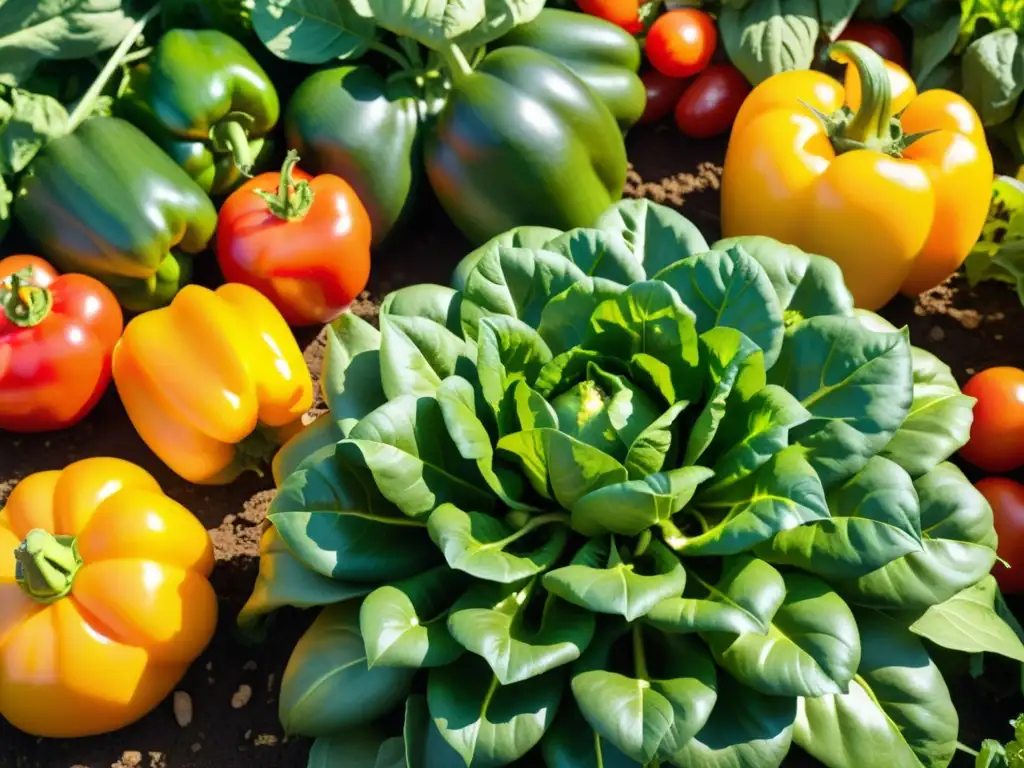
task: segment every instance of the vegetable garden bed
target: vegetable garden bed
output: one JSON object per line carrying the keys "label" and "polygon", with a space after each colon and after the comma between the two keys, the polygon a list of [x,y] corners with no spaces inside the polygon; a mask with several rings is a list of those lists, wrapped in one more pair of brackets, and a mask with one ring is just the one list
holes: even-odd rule
{"label": "vegetable garden bed", "polygon": [[[0,720],[0,768],[38,768],[149,766],[157,767],[305,766],[308,741],[284,741],[278,719],[276,693],[283,670],[296,641],[313,616],[290,613],[276,623],[265,644],[247,647],[235,637],[235,615],[250,593],[256,573],[260,525],[271,497],[272,478],[247,475],[231,485],[200,487],[184,482],[151,454],[128,421],[112,387],[97,409],[77,427],[54,435],[0,436],[0,505],[18,481],[33,472],[57,468],[89,456],[117,456],[137,462],[156,477],[166,492],[198,515],[213,537],[219,562],[212,579],[221,603],[220,626],[213,642],[177,688],[191,697],[191,713],[170,698],[141,722],[111,735],[81,740],[38,740],[24,736]],[[1017,341],[1024,311],[1014,291],[994,282],[970,289],[956,277],[915,301],[899,297],[881,313],[895,325],[909,325],[912,343],[940,355],[962,385],[974,372],[996,365],[1022,365],[1024,356]],[[687,141],[665,126],[637,128],[627,143],[634,166],[626,193],[681,208],[711,242],[718,238],[718,178],[725,140]],[[428,206],[404,233],[375,258],[368,299],[359,303],[357,313],[372,320],[381,299],[393,289],[420,282],[447,284],[452,266],[471,249],[436,206]],[[986,674],[978,679],[949,680],[961,720],[960,741],[976,748],[983,738],[1010,739],[1008,721],[1022,710],[1016,665],[988,657]],[[300,338],[315,378],[319,373],[323,347],[309,332]],[[816,764],[795,748],[785,766]],[[970,765],[972,760],[961,754],[953,765]],[[979,474],[960,463],[972,481]]]}

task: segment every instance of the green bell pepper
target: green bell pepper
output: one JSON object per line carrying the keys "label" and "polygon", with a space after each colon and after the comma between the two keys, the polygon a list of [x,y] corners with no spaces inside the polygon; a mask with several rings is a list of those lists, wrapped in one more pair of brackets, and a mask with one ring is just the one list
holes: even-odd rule
{"label": "green bell pepper", "polygon": [[239,42],[217,30],[171,29],[162,37],[147,60],[132,70],[127,88],[117,101],[116,114],[134,123],[186,170],[205,192],[216,195],[227,194],[264,159],[272,153],[266,138],[278,122],[280,111],[278,95],[265,71]]}
{"label": "green bell pepper", "polygon": [[638,74],[642,57],[639,43],[634,37],[617,25],[590,14],[547,8],[533,21],[516,27],[493,44],[493,48],[512,46],[526,46],[545,52],[565,64],[595,92],[609,108],[624,131],[635,125],[642,115],[646,106],[646,89]]}
{"label": "green bell pepper", "polygon": [[298,151],[303,169],[314,174],[333,174],[344,178],[353,188],[366,208],[371,221],[373,245],[379,245],[412,208],[423,176],[420,127],[426,106],[407,79],[389,83],[370,66],[361,65],[330,68],[313,73],[296,89],[285,110],[284,123],[287,146]]}
{"label": "green bell pepper", "polygon": [[61,271],[90,274],[109,286],[127,311],[143,311],[165,305],[191,277],[191,255],[204,251],[217,225],[217,211],[208,196],[170,157],[133,125],[116,117],[90,117],[71,133],[53,140],[38,153],[22,177],[14,205],[14,218],[45,258]]}
{"label": "green bell pepper", "polygon": [[463,60],[453,71],[453,86],[446,105],[426,134],[425,155],[428,177],[444,209],[467,238],[476,246],[503,232],[526,224],[564,230],[591,225],[603,211],[622,196],[628,164],[622,134],[612,112],[569,68],[546,53],[523,47],[507,47],[490,52],[474,71]]}

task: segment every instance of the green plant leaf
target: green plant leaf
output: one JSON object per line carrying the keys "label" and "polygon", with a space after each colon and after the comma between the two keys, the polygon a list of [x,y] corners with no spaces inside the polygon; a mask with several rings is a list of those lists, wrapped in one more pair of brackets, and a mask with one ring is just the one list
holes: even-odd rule
{"label": "green plant leaf", "polygon": [[[704,584],[706,597],[672,597],[660,602],[644,615],[644,621],[666,632],[687,633],[727,633],[738,635],[746,633],[767,634],[772,619],[782,604],[786,593],[785,583],[781,574],[773,567],[762,560],[745,555],[725,558],[720,579],[716,585]],[[700,581],[695,575],[693,581]]]}
{"label": "green plant leaf", "polygon": [[401,737],[391,737],[381,744],[376,757],[373,768],[407,768],[407,760],[404,741]]}
{"label": "green plant leaf", "polygon": [[431,670],[427,680],[427,698],[430,714],[442,737],[462,758],[466,765],[497,766],[510,764],[521,758],[537,745],[553,721],[563,695],[563,676],[559,669],[511,686],[501,686],[484,660],[473,654],[467,654],[454,664]]}
{"label": "green plant leaf", "polygon": [[788,334],[778,361],[769,373],[769,382],[783,386],[809,410],[813,419],[792,431],[791,437],[809,449],[809,458],[826,490],[844,481],[861,469],[871,457],[883,449],[907,416],[912,402],[912,375],[910,345],[905,332],[887,334],[870,331],[853,318],[815,317],[803,322]]}
{"label": "green plant leaf", "polygon": [[553,352],[561,354],[582,344],[587,335],[590,324],[590,318],[596,308],[603,302],[620,294],[626,288],[610,281],[585,279],[575,283],[561,293],[553,297],[542,310],[538,331]]}
{"label": "green plant leaf", "polygon": [[538,547],[520,554],[511,552],[506,549],[534,530],[537,518],[522,529],[515,531],[501,520],[478,512],[465,512],[451,504],[444,504],[436,509],[428,520],[428,531],[432,540],[442,552],[450,567],[487,581],[511,584],[549,569],[563,551],[568,537],[567,526],[552,523],[547,527],[545,540]]}
{"label": "green plant leaf", "polygon": [[364,55],[379,34],[373,22],[354,12],[348,0],[255,0],[252,11],[252,26],[258,37],[273,54],[282,59],[304,64],[324,64],[336,59],[348,60]]}
{"label": "green plant leaf", "polygon": [[[369,668],[362,638],[359,633],[359,601],[351,601],[326,607],[295,646],[282,678],[279,703],[279,719],[287,734],[319,737],[332,735],[341,730],[371,723],[404,700],[409,691],[415,670],[386,667]],[[348,695],[353,690],[359,690],[359,696]]]}
{"label": "green plant leaf", "polygon": [[458,591],[467,585],[468,580],[462,572],[454,571],[443,565],[394,584],[377,588],[364,599],[360,611],[360,631],[365,644],[368,664],[371,668],[379,666],[420,668],[442,666],[450,663],[462,655],[463,649],[451,636],[443,619],[458,595]]}
{"label": "green plant leaf", "polygon": [[631,480],[639,480],[646,476],[660,472],[664,466],[675,454],[675,421],[690,404],[686,401],[681,401],[674,404],[645,429],[629,446],[624,465]]}
{"label": "green plant leaf", "polygon": [[288,606],[300,608],[317,607],[337,603],[367,594],[373,587],[368,584],[348,583],[327,578],[309,569],[290,552],[276,529],[271,525],[262,534],[260,548],[259,571],[251,594],[237,617],[237,624],[243,635],[254,640],[262,640],[268,615],[280,608]]}
{"label": "green plant leaf", "polygon": [[[543,440],[546,450],[548,479],[555,498],[563,508],[571,510],[577,502],[587,494],[607,486],[627,481],[626,469],[614,459],[596,448],[555,430],[540,430],[543,434]],[[501,448],[506,439],[498,443]]]}
{"label": "green plant leaf", "polygon": [[571,508],[572,529],[588,537],[593,537],[606,533],[634,536],[678,513],[692,498],[699,484],[714,475],[710,469],[692,466],[649,475],[641,479],[603,486],[581,497]]}
{"label": "green plant leaf", "polygon": [[779,768],[789,752],[793,736],[793,725],[797,712],[797,699],[764,695],[744,686],[727,675],[719,675],[717,702],[706,724],[697,735],[671,757],[672,764],[681,768]]}
{"label": "green plant leaf", "polygon": [[411,38],[430,48],[440,48],[471,31],[485,20],[487,9],[485,0],[397,0],[350,0],[353,9],[361,16],[398,36]]}
{"label": "green plant leaf", "polygon": [[642,764],[635,762],[624,755],[614,744],[600,736],[583,717],[574,699],[564,698],[555,721],[541,742],[541,752],[547,768],[643,768]]}
{"label": "green plant leaf", "polygon": [[646,279],[646,273],[642,261],[637,257],[621,235],[596,229],[577,228],[566,232],[547,243],[545,249],[559,254],[569,259],[589,277],[602,278],[626,286]]}
{"label": "green plant leaf", "polygon": [[957,748],[958,718],[942,676],[921,642],[896,622],[876,612],[857,612],[864,656],[846,694],[801,699],[793,740],[814,757],[833,768],[861,768],[867,765],[883,765],[894,768],[949,765]]}
{"label": "green plant leaf", "polygon": [[756,260],[764,270],[774,288],[788,325],[813,317],[824,315],[850,316],[853,312],[853,298],[846,286],[841,270],[835,262],[825,257],[806,253],[798,248],[763,236],[741,236],[719,240],[711,247],[717,251],[727,251],[737,247]]}
{"label": "green plant leaf", "polygon": [[903,8],[899,15],[909,24],[913,34],[910,72],[918,86],[919,90],[923,90],[923,84],[942,62],[950,57],[957,45],[960,34],[961,10],[960,2],[953,0],[911,0]]}
{"label": "green plant leaf", "polygon": [[548,452],[546,435],[557,430],[550,428],[538,428],[507,434],[498,441],[497,446],[498,451],[508,453],[518,465],[536,493],[548,500],[554,499],[548,481]]}
{"label": "green plant leaf", "polygon": [[462,339],[436,320],[428,317],[410,317],[382,314],[380,318],[381,334],[380,358],[381,362],[381,380],[384,392],[391,401],[403,395],[433,396],[442,380],[455,373],[457,361],[466,351],[466,346]]}
{"label": "green plant leaf", "polygon": [[514,317],[494,316],[481,319],[478,329],[477,371],[484,397],[497,415],[505,391],[514,383],[521,380],[530,385],[535,381],[541,367],[552,359],[552,354],[546,343],[536,330]]}
{"label": "green plant leaf", "polygon": [[998,588],[994,578],[989,574],[976,584],[958,593],[945,602],[932,606],[910,626],[910,631],[942,647],[969,653],[994,653],[1024,663],[1024,644],[1013,629],[1000,617],[995,608],[995,601]]}
{"label": "green plant leaf", "polygon": [[696,328],[702,334],[720,325],[738,330],[755,343],[764,353],[765,366],[771,368],[781,349],[784,333],[783,314],[777,295],[769,278],[760,264],[741,247],[734,247],[725,251],[713,251],[679,261],[655,275],[654,279],[663,280],[674,288],[682,300],[696,315]]}
{"label": "green plant leaf", "polygon": [[549,592],[569,602],[594,612],[623,616],[630,622],[642,616],[663,600],[681,595],[686,584],[686,572],[676,555],[657,540],[651,541],[645,554],[635,562],[625,562],[616,545],[614,535],[592,539],[582,546],[573,558],[570,564],[548,572],[543,576],[543,586]]}
{"label": "green plant leaf", "polygon": [[373,326],[350,312],[346,312],[326,328],[326,342],[320,386],[323,397],[345,437],[352,427],[373,410],[386,402],[381,380],[380,334]]}
{"label": "green plant leaf", "polygon": [[485,15],[483,20],[470,32],[458,38],[459,45],[469,50],[492,42],[503,36],[515,27],[533,21],[544,8],[545,0],[485,0]]}
{"label": "green plant leaf", "polygon": [[813,63],[816,46],[821,30],[817,0],[754,0],[742,10],[725,6],[718,18],[721,41],[729,58],[752,84],[756,85],[772,75],[785,71],[809,69]]}
{"label": "green plant leaf", "polygon": [[996,558],[996,539],[991,508],[984,498],[955,465],[943,463],[914,483],[919,500],[923,550],[906,555],[858,579],[832,583],[850,604],[894,610],[923,610],[943,602],[976,583],[989,573]]}
{"label": "green plant leaf", "polygon": [[1019,99],[1024,89],[1024,48],[1021,44],[1018,32],[1011,28],[1002,28],[990,32],[968,45],[962,56],[963,86],[963,96],[976,108],[984,126],[998,125],[1010,119],[1016,110]]}
{"label": "green plant leaf", "polygon": [[499,248],[519,248],[531,250],[543,250],[547,243],[563,234],[562,231],[546,227],[530,226],[521,226],[498,235],[463,258],[458,264],[453,272],[451,285],[455,290],[464,291],[466,287],[466,280],[481,259],[487,254],[496,255]]}
{"label": "green plant leaf", "polygon": [[590,612],[552,596],[546,598],[539,627],[530,627],[525,620],[526,607],[535,584],[531,582],[521,589],[510,592],[493,583],[480,583],[458,602],[448,617],[448,628],[452,636],[465,648],[486,661],[502,686],[508,686],[533,678],[578,659],[593,637],[596,617]]}
{"label": "green plant leaf", "polygon": [[390,401],[368,415],[351,430],[349,438],[339,444],[338,450],[340,458],[365,466],[372,474],[380,493],[407,515],[414,518],[425,517],[442,503],[448,502],[486,510],[494,506],[495,498],[480,476],[475,464],[463,458],[448,435],[440,405],[434,398],[403,395]]}
{"label": "green plant leaf", "polygon": [[798,573],[783,574],[787,595],[771,621],[767,634],[748,633],[739,635],[709,634],[705,636],[718,664],[743,684],[766,695],[814,697],[845,692],[857,671],[861,655],[861,645],[857,623],[850,608],[824,581]]}
{"label": "green plant leaf", "polygon": [[308,567],[320,574],[338,580],[376,584],[413,575],[441,560],[431,546],[423,523],[415,524],[392,508],[377,494],[371,479],[360,477],[356,470],[336,460],[333,450],[327,448],[325,459],[291,474],[272,500],[267,516],[293,554]]}
{"label": "green plant leaf", "polygon": [[39,151],[50,141],[67,133],[69,116],[64,107],[56,100],[49,96],[13,89],[9,93],[11,112],[0,124],[0,174],[9,178],[24,170]]}
{"label": "green plant leaf", "polygon": [[821,481],[799,446],[792,446],[774,455],[755,473],[717,493],[699,494],[694,504],[704,517],[708,528],[702,533],[669,542],[671,546],[687,555],[725,555],[742,553],[786,530],[806,523],[829,518],[829,513]]}
{"label": "green plant leaf", "polygon": [[[328,736],[323,736],[316,739],[310,749],[306,768],[375,768],[378,755],[386,742],[386,735],[371,723]],[[402,764],[404,765],[404,754]]]}
{"label": "green plant leaf", "polygon": [[602,214],[594,224],[593,228],[621,237],[627,244],[648,275],[653,275],[679,259],[708,251],[707,243],[697,227],[675,210],[645,199],[630,199],[617,202]]}
{"label": "green plant leaf", "polygon": [[428,746],[432,738],[440,740],[438,732],[431,719],[424,694],[418,693],[409,696],[406,700],[404,711],[404,718],[402,738],[404,743],[406,763],[404,768],[425,768],[428,764]]}
{"label": "green plant leaf", "polygon": [[828,580],[859,578],[905,555],[922,549],[919,503],[912,481],[905,471],[889,460],[876,456],[855,476],[828,495],[831,518],[781,532],[755,549],[756,554],[771,562],[797,567]]}
{"label": "green plant leaf", "polygon": [[[498,432],[500,437],[520,432],[541,429],[558,429],[558,419],[552,407],[542,396],[523,381],[516,381],[506,392],[499,409],[498,418]],[[546,489],[546,475],[542,474],[542,483]]]}

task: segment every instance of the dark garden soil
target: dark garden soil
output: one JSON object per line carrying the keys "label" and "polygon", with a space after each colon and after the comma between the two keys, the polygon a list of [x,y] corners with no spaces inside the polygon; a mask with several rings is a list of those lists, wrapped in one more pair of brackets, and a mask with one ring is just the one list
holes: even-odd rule
{"label": "dark garden soil", "polygon": [[[0,768],[269,768],[304,768],[308,744],[305,740],[285,741],[278,723],[276,697],[280,678],[292,647],[310,618],[290,613],[276,623],[265,645],[245,646],[233,634],[234,617],[248,595],[256,574],[259,528],[272,493],[270,479],[248,476],[228,487],[202,488],[188,485],[160,464],[136,435],[112,390],[86,422],[67,432],[46,436],[0,436],[0,505],[18,481],[33,472],[58,468],[84,457],[109,455],[136,461],[156,476],[166,492],[197,514],[212,534],[219,558],[213,581],[221,600],[221,624],[213,643],[178,687],[192,698],[191,723],[179,725],[170,699],[136,725],[109,736],[73,741],[45,741],[27,737],[0,720]],[[957,278],[915,301],[898,298],[883,312],[893,323],[909,325],[913,342],[932,351],[951,365],[961,384],[975,371],[994,365],[1024,365],[1021,331],[1024,312],[1015,293],[1002,285],[986,285],[972,290]],[[718,188],[725,141],[690,142],[666,126],[635,130],[628,144],[634,164],[626,193],[681,208],[711,241],[718,238]],[[365,316],[375,315],[378,303],[389,291],[416,282],[446,283],[456,261],[470,249],[435,205],[431,206],[375,260],[369,295],[357,308]],[[984,679],[953,684],[961,716],[961,741],[976,747],[984,737],[1010,738],[1007,720],[1021,710],[1017,669],[998,668],[992,662]],[[323,343],[311,333],[301,337],[314,376],[319,374]],[[796,749],[786,766],[807,766],[816,764]]]}

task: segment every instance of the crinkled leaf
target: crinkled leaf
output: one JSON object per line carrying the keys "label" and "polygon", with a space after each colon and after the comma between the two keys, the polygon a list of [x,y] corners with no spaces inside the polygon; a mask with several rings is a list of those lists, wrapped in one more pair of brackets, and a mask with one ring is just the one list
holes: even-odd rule
{"label": "crinkled leaf", "polygon": [[828,519],[829,513],[821,481],[799,446],[794,446],[777,453],[757,471],[743,480],[717,493],[699,494],[695,505],[710,521],[707,531],[672,544],[686,555],[725,555],[742,553],[786,530],[817,520]]}
{"label": "crinkled leaf", "polygon": [[555,429],[559,426],[557,416],[548,402],[537,392],[521,380],[516,382],[506,391],[499,408],[498,419],[498,432],[500,437],[518,432],[542,429]]}
{"label": "crinkled leaf", "polygon": [[746,633],[741,635],[709,634],[705,636],[718,664],[743,684],[766,695],[814,697],[845,692],[857,671],[861,655],[861,647],[857,624],[851,609],[825,582],[810,576],[792,572],[783,575],[786,588],[786,598],[770,622],[767,634]]}
{"label": "crinkled leaf", "polygon": [[784,71],[809,69],[814,62],[815,49],[821,30],[817,0],[754,0],[742,10],[725,6],[718,18],[721,41],[729,58],[751,83],[756,85],[773,75]]}
{"label": "crinkled leaf", "polygon": [[902,626],[877,612],[857,612],[864,656],[846,694],[801,699],[793,739],[813,757],[834,768],[861,768],[867,765],[884,765],[888,768],[914,768],[949,765],[957,748],[958,718],[941,673],[929,656],[923,644]]}
{"label": "crinkled leaf", "polygon": [[542,310],[538,331],[554,353],[561,354],[581,344],[586,337],[590,324],[590,318],[597,306],[606,300],[615,297],[623,291],[624,287],[610,281],[585,279],[575,283],[552,299]]}
{"label": "crinkled leaf", "polygon": [[670,461],[675,452],[675,422],[690,403],[681,400],[670,407],[638,436],[629,447],[624,464],[630,478],[636,480],[661,471],[665,464]]}
{"label": "crinkled leaf", "polygon": [[547,457],[548,478],[555,498],[563,508],[571,510],[580,499],[589,493],[609,485],[625,482],[628,478],[625,468],[610,456],[591,446],[555,430],[540,430],[543,434]]}
{"label": "crinkled leaf", "polygon": [[463,458],[447,433],[441,407],[434,398],[405,395],[390,401],[374,411],[353,427],[348,439],[339,444],[339,455],[345,460],[356,462],[369,469],[382,495],[410,517],[424,517],[442,503],[449,502],[486,510],[495,505],[494,495],[480,477],[475,464]]}
{"label": "crinkled leaf", "polygon": [[39,151],[50,141],[68,132],[68,114],[60,102],[49,96],[13,89],[9,95],[11,112],[0,125],[0,175],[11,177],[23,171]]}
{"label": "crinkled leaf", "polygon": [[1005,122],[1013,116],[1024,87],[1024,48],[1021,44],[1018,31],[1011,28],[1004,28],[991,31],[968,45],[962,55],[963,95],[975,107],[984,125],[991,126]]}
{"label": "crinkled leaf", "polygon": [[275,55],[282,59],[304,64],[324,64],[336,59],[348,60],[363,55],[378,36],[378,30],[371,20],[362,17],[354,12],[348,0],[255,0],[252,10],[252,26],[262,43]]}
{"label": "crinkled leaf", "polygon": [[486,16],[488,3],[484,0],[349,0],[355,12],[366,19],[399,36],[411,38],[431,48],[440,48],[471,31],[483,22]]}
{"label": "crinkled leaf", "polygon": [[467,276],[473,271],[478,263],[485,255],[496,253],[499,248],[520,248],[532,250],[543,250],[546,243],[561,235],[562,231],[547,227],[531,226],[521,226],[498,235],[463,258],[458,264],[453,272],[451,285],[455,290],[465,291]]}
{"label": "crinkled leaf", "polygon": [[766,634],[772,619],[782,604],[786,593],[784,578],[775,568],[762,560],[744,555],[725,558],[720,580],[716,585],[704,584],[706,596],[701,598],[687,597],[673,597],[662,601],[644,615],[644,621],[668,632],[686,633],[719,632],[740,635],[745,633]]}
{"label": "crinkled leaf", "polygon": [[558,669],[514,685],[501,686],[484,660],[473,654],[467,654],[453,664],[431,670],[427,680],[427,698],[430,714],[442,737],[461,757],[467,765],[508,765],[521,758],[538,744],[554,719],[563,695],[563,676]]}
{"label": "crinkled leaf", "polygon": [[473,30],[457,39],[462,47],[469,49],[488,44],[498,39],[515,27],[533,21],[543,9],[546,0],[485,0],[485,17]]}
{"label": "crinkled leaf", "polygon": [[699,484],[712,476],[712,470],[702,467],[690,466],[649,475],[641,479],[603,486],[581,497],[571,508],[572,528],[588,538],[608,533],[632,537],[678,513],[692,498]]}
{"label": "crinkled leaf", "polygon": [[532,550],[520,554],[507,551],[526,531],[514,531],[502,520],[477,512],[465,512],[451,504],[444,504],[434,511],[428,520],[428,531],[431,538],[444,555],[450,567],[480,579],[502,583],[513,583],[546,570],[553,564],[564,549],[567,539],[567,529],[564,525],[548,524],[541,532],[544,542]]}
{"label": "crinkled leaf", "polygon": [[976,583],[989,573],[995,561],[996,537],[991,509],[987,501],[955,465],[943,463],[914,483],[919,500],[923,550],[906,555],[856,580],[834,582],[834,586],[852,604],[899,610],[922,610],[943,602]]}
{"label": "crinkled leaf", "polygon": [[589,723],[584,719],[574,699],[565,698],[560,706],[558,716],[541,743],[541,750],[546,768],[643,768],[643,766],[627,757],[612,743],[593,730]]}
{"label": "crinkled leaf", "polygon": [[756,548],[756,553],[770,562],[794,566],[829,580],[859,578],[905,555],[922,549],[919,504],[912,480],[902,468],[887,459],[874,456],[860,472],[828,495],[831,519],[818,521],[783,532]]}
{"label": "crinkled leaf", "polygon": [[403,395],[433,396],[442,380],[455,373],[458,359],[467,350],[463,340],[434,319],[427,317],[410,317],[382,314],[380,318],[381,336],[380,356],[381,362],[381,378],[383,389],[388,398],[392,400]]}
{"label": "crinkled leaf", "polygon": [[787,335],[779,360],[769,373],[769,382],[783,386],[812,413],[812,420],[793,430],[791,437],[810,451],[809,458],[827,489],[844,481],[861,469],[871,457],[883,449],[908,415],[912,398],[912,374],[910,348],[906,332],[882,333],[870,331],[853,318],[831,317],[814,317],[800,324]]}
{"label": "crinkled leaf", "polygon": [[548,363],[541,368],[533,387],[543,397],[552,399],[585,379],[592,364],[597,365],[605,372],[612,375],[629,375],[631,367],[620,360],[583,347],[575,347],[556,356]]}
{"label": "crinkled leaf", "polygon": [[900,15],[910,26],[913,32],[910,72],[921,91],[923,84],[938,66],[952,54],[960,36],[961,8],[960,2],[952,0],[911,0],[902,8]]}
{"label": "crinkled leaf", "polygon": [[[389,667],[368,667],[363,641],[359,633],[359,601],[350,601],[326,607],[295,646],[282,678],[279,702],[279,717],[286,734],[318,737],[334,735],[337,731],[371,723],[404,700],[409,691],[415,670]],[[354,690],[359,690],[359,696],[349,695]]]}
{"label": "crinkled leaf", "polygon": [[497,414],[506,389],[518,380],[530,384],[535,380],[542,366],[551,360],[552,354],[546,343],[536,330],[514,317],[493,316],[480,319],[478,330],[477,371],[485,399]]}
{"label": "crinkled leaf", "polygon": [[740,246],[721,251],[715,250],[677,262],[656,275],[654,279],[663,280],[674,288],[682,300],[696,315],[697,329],[701,334],[720,325],[738,330],[755,343],[764,353],[765,365],[768,369],[773,365],[781,349],[784,332],[782,308],[771,281],[761,265]]}
{"label": "crinkled leaf", "polygon": [[360,609],[360,631],[364,641],[369,666],[384,666],[420,668],[442,666],[451,663],[463,653],[463,649],[451,636],[444,621],[440,620],[469,580],[464,574],[442,565],[391,585],[379,587],[365,598]]}
{"label": "crinkled leaf", "polygon": [[675,210],[645,199],[630,199],[617,202],[602,214],[594,224],[593,228],[621,237],[628,245],[637,259],[642,263],[647,274],[651,276],[677,260],[708,251],[707,242],[696,226]]}
{"label": "crinkled leaf", "polygon": [[958,593],[944,602],[932,606],[910,626],[910,631],[942,647],[969,653],[996,653],[1024,663],[1024,645],[1013,628],[1000,617],[995,607],[995,603],[998,587],[994,578],[990,574],[974,585]]}
{"label": "crinkled leaf", "polygon": [[621,235],[596,229],[577,228],[566,232],[545,245],[545,249],[562,255],[569,259],[590,277],[603,278],[625,286],[646,279],[646,273],[641,260],[637,257]]}
{"label": "crinkled leaf", "polygon": [[374,327],[351,312],[346,312],[326,328],[326,342],[320,386],[324,400],[345,437],[357,422],[386,401],[381,381],[380,334]]}
{"label": "crinkled leaf", "polygon": [[624,562],[617,548],[614,536],[590,539],[576,554],[570,564],[546,573],[543,578],[544,589],[571,603],[595,612],[624,616],[629,622],[637,619],[663,600],[680,595],[686,585],[686,572],[676,555],[657,540],[651,541],[645,554],[637,563]]}

